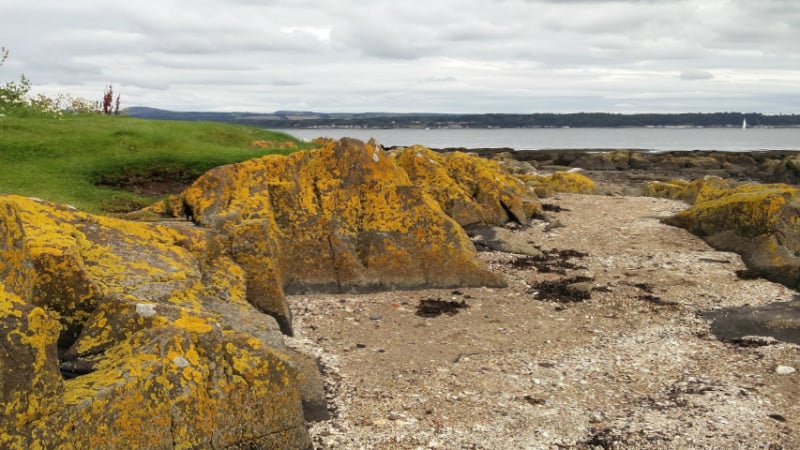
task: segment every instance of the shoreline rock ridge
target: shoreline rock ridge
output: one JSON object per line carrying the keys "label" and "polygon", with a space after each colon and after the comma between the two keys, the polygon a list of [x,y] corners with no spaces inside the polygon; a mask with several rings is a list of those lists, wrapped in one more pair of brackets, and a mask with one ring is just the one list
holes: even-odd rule
{"label": "shoreline rock ridge", "polygon": [[151,209],[180,219],[188,214],[195,224],[181,220],[148,223],[91,215],[63,205],[12,195],[0,196],[0,424],[0,447],[23,448],[73,446],[91,448],[143,447],[216,448],[243,446],[262,448],[311,448],[306,421],[327,418],[325,395],[315,360],[285,346],[282,335],[293,333],[285,293],[357,291],[466,286],[505,286],[502,276],[484,267],[463,225],[500,226],[512,221],[523,225],[543,213],[532,186],[504,172],[497,163],[468,154],[432,155],[420,147],[389,155],[375,143],[345,139],[326,142],[321,149],[261,158],[211,170],[180,195]]}

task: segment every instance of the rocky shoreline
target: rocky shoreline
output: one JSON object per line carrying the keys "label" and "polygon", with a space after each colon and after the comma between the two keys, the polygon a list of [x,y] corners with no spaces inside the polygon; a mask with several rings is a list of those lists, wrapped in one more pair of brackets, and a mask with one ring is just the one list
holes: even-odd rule
{"label": "rocky shoreline", "polygon": [[[795,291],[760,279],[736,279],[736,271],[766,277],[795,288],[800,273],[800,228],[797,226],[798,188],[744,182],[794,182],[800,173],[800,160],[793,154],[603,152],[436,152],[420,146],[386,151],[376,144],[348,139],[320,142],[321,148],[287,156],[270,156],[211,170],[177,196],[128,216],[128,220],[91,216],[62,205],[14,196],[0,196],[0,381],[3,383],[0,446],[57,447],[68,444],[104,448],[133,443],[144,448],[793,448],[798,442],[784,423],[800,416],[792,400],[799,398],[783,368],[766,390],[725,373],[713,360],[697,356],[711,348],[719,360],[732,362],[741,350],[733,340],[758,344],[737,371],[760,380],[777,368],[799,367],[797,348],[785,334],[715,338],[699,314],[709,310],[788,302]],[[781,309],[765,329],[798,329],[798,318]],[[668,412],[689,405],[688,414],[670,418]],[[763,432],[747,434],[751,423],[763,425]],[[681,429],[691,420],[703,421],[689,432]]]}
{"label": "rocky shoreline", "polygon": [[696,179],[711,175],[731,180],[770,183],[800,184],[800,158],[797,151],[765,150],[742,152],[708,151],[703,150],[685,151],[661,151],[657,152],[641,149],[608,149],[516,150],[508,148],[446,148],[435,150],[442,152],[460,151],[477,154],[487,158],[505,157],[532,164],[536,169],[551,170],[566,168],[582,168],[590,175],[619,184],[637,185],[645,181],[663,181],[675,178]]}

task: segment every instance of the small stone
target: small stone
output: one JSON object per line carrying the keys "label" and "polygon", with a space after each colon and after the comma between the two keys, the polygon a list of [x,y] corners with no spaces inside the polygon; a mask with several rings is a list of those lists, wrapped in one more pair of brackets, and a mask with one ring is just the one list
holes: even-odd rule
{"label": "small stone", "polygon": [[156,314],[155,308],[156,304],[136,303],[136,313],[141,316],[146,318],[150,318]]}
{"label": "small stone", "polygon": [[788,375],[796,372],[796,368],[789,366],[780,365],[776,367],[775,372],[780,375]]}
{"label": "small stone", "polygon": [[177,356],[171,361],[179,368],[184,368],[189,366],[190,364],[188,360],[185,357],[181,356]]}
{"label": "small stone", "polygon": [[357,348],[362,349],[367,347],[367,345],[363,343],[357,343],[356,346]]}
{"label": "small stone", "polygon": [[584,282],[579,282],[570,284],[566,286],[566,289],[569,294],[583,298],[584,297],[590,295],[593,287],[593,283],[589,281]]}
{"label": "small stone", "polygon": [[372,425],[379,427],[383,427],[387,425],[388,425],[389,421],[388,419],[382,419],[384,418],[380,419],[374,419],[371,421]]}

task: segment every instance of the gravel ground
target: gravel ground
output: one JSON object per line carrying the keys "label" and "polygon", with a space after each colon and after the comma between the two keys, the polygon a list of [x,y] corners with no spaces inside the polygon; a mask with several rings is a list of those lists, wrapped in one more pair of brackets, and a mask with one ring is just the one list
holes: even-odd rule
{"label": "gravel ground", "polygon": [[[546,253],[538,260],[508,253],[480,252],[480,259],[507,278],[508,289],[477,288],[290,297],[297,335],[288,344],[321,358],[334,419],[309,425],[318,449],[562,449],[566,448],[673,449],[800,449],[800,392],[799,373],[786,368],[800,368],[800,346],[778,342],[761,346],[743,346],[715,339],[701,312],[730,306],[757,305],[792,300],[797,292],[765,280],[739,280],[734,271],[745,268],[738,255],[716,251],[688,232],[661,224],[659,220],[686,207],[682,202],[654,198],[562,194],[545,202],[562,210],[548,213],[551,219],[515,232]],[[427,300],[426,316],[417,315],[418,305]],[[434,316],[436,306],[444,307],[445,313]]]}

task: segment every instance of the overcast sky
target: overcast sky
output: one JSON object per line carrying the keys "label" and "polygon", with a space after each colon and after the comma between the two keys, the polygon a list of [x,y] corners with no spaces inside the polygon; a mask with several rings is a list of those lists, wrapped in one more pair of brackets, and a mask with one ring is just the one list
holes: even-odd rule
{"label": "overcast sky", "polygon": [[122,106],[148,106],[173,110],[240,111],[311,110],[327,112],[385,111],[390,112],[515,113],[601,111],[612,112],[729,112],[800,113],[800,0],[628,0],[610,1],[588,0],[224,0],[159,1],[81,0],[0,0],[0,44],[11,50],[10,58],[0,69],[0,81],[12,80],[24,72],[37,91],[52,95],[61,92],[98,99],[109,82],[122,96]]}

